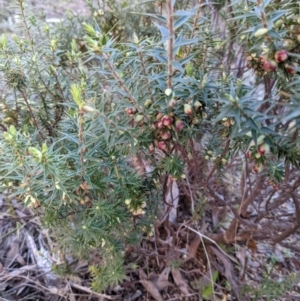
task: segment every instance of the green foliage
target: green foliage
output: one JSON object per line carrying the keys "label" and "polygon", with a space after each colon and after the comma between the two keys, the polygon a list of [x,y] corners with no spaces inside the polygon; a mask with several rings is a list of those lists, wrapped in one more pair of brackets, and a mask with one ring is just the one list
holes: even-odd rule
{"label": "green foliage", "polygon": [[122,257],[115,254],[113,254],[113,250],[108,250],[108,259],[101,264],[101,266],[97,266],[93,265],[88,268],[92,276],[94,281],[93,280],[92,288],[97,291],[103,291],[107,286],[107,284],[112,285],[116,285],[125,278],[125,269]]}
{"label": "green foliage", "polygon": [[207,286],[205,285],[204,285],[201,287],[202,297],[204,300],[210,300],[213,294],[214,290],[214,285],[218,277],[218,271],[214,271],[214,273],[212,275],[211,284],[210,282]]}
{"label": "green foliage", "polygon": [[250,294],[252,298],[255,298],[252,300],[259,300],[259,298],[265,298],[269,301],[280,298],[285,296],[287,292],[291,291],[295,285],[296,285],[299,280],[299,275],[294,273],[292,273],[292,274],[284,278],[281,282],[275,281],[268,277],[265,277],[260,285],[256,287],[252,286],[250,287],[246,286],[243,288],[244,292]]}
{"label": "green foliage", "polygon": [[114,1],[102,0],[98,1],[88,0],[86,2],[91,11],[91,13],[103,33],[107,34],[112,37],[119,39],[126,39],[134,37],[134,33],[140,36],[151,36],[157,33],[156,29],[152,24],[150,16],[140,14],[143,12],[149,14],[155,13],[156,7],[154,0],[146,2],[138,0],[130,1]]}

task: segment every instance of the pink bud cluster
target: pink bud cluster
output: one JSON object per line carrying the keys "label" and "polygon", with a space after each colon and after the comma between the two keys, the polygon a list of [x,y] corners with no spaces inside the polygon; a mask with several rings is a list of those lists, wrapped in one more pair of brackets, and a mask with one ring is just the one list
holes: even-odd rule
{"label": "pink bud cluster", "polygon": [[[172,137],[172,129],[178,132],[182,130],[184,126],[184,123],[179,119],[174,119],[174,117],[169,115],[163,115],[162,113],[158,113],[156,116],[156,120],[155,124],[154,129],[157,130],[157,140],[154,141],[154,145],[159,149],[164,151],[168,149],[168,142]],[[154,152],[152,148],[154,148],[152,144],[151,149],[149,148],[150,152]]]}
{"label": "pink bud cluster", "polygon": [[287,62],[289,58],[289,54],[287,50],[285,50],[290,48],[286,45],[291,42],[286,40],[283,44],[283,49],[277,51],[271,56],[261,55],[257,58],[254,56],[249,56],[245,59],[248,61],[247,66],[248,68],[252,68],[259,71],[260,70],[268,73],[276,71],[278,67],[278,64],[280,64],[284,63],[283,67],[287,73],[294,75],[297,71],[298,64],[294,62],[290,63],[291,62]]}

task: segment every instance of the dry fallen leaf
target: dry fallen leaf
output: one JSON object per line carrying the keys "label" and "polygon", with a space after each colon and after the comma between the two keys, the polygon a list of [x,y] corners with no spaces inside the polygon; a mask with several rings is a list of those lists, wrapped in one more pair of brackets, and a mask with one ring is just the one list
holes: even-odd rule
{"label": "dry fallen leaf", "polygon": [[132,293],[131,300],[132,301],[138,298],[142,295],[142,292],[139,290],[137,290],[133,295]]}
{"label": "dry fallen leaf", "polygon": [[172,285],[168,280],[170,271],[171,270],[170,267],[166,267],[161,273],[158,278],[156,284],[156,285],[159,290],[160,291],[167,287],[167,286]]}
{"label": "dry fallen leaf", "polygon": [[[179,190],[178,185],[175,181],[171,181],[169,177],[167,184],[167,190],[165,202],[170,205],[165,205],[165,212],[169,212],[169,221],[173,223],[176,221],[177,215],[177,210],[179,198]],[[171,208],[170,210],[170,206],[171,204]]]}
{"label": "dry fallen leaf", "polygon": [[151,282],[147,280],[140,280],[140,282],[146,290],[155,300],[160,301],[164,301],[156,286]]}
{"label": "dry fallen leaf", "polygon": [[253,239],[249,239],[247,242],[247,247],[253,252],[251,253],[255,253],[257,250],[257,246],[254,240]]}
{"label": "dry fallen leaf", "polygon": [[139,278],[140,280],[144,280],[148,279],[147,275],[145,273],[142,269],[139,269]]}
{"label": "dry fallen leaf", "polygon": [[10,248],[6,254],[6,258],[4,264],[5,267],[8,268],[9,268],[12,263],[16,260],[22,265],[25,265],[25,262],[23,258],[19,253],[19,242],[20,241],[16,240],[12,242]]}
{"label": "dry fallen leaf", "polygon": [[184,295],[188,295],[189,293],[189,287],[188,285],[182,277],[180,272],[181,271],[173,269],[175,270],[172,270],[172,274],[174,281],[178,287]]}

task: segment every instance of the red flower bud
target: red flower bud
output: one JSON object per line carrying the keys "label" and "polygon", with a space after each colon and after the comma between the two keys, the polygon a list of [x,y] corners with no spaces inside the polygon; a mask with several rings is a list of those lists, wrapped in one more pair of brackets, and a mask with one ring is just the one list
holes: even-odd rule
{"label": "red flower bud", "polygon": [[136,112],[135,108],[126,108],[125,111],[130,115],[134,115],[135,111]]}
{"label": "red flower bud", "polygon": [[267,58],[265,56],[261,55],[259,57],[259,62],[263,64],[266,60]]}
{"label": "red flower bud", "polygon": [[264,143],[258,146],[258,150],[259,154],[264,155],[267,153],[269,153],[270,150],[270,146],[268,144]]}
{"label": "red flower bud", "polygon": [[167,140],[171,138],[171,133],[168,131],[160,133],[160,137],[164,140]]}
{"label": "red flower bud", "polygon": [[158,129],[162,129],[163,128],[163,124],[162,121],[158,121],[156,124],[156,126]]}
{"label": "red flower bud", "polygon": [[264,67],[262,67],[264,71],[268,72],[272,72],[276,70],[277,66],[277,63],[275,61],[271,60],[270,61],[266,60],[265,62],[264,60],[263,66]]}
{"label": "red flower bud", "polygon": [[165,150],[167,147],[167,145],[165,141],[159,141],[158,144],[158,149],[163,150]]}
{"label": "red flower bud", "polygon": [[253,172],[257,173],[261,171],[262,167],[257,165],[255,165],[252,170],[253,170]]}
{"label": "red flower bud", "polygon": [[249,158],[251,158],[251,152],[249,151],[246,152],[246,157]]}
{"label": "red flower bud", "polygon": [[289,74],[294,74],[298,71],[296,71],[297,66],[294,62],[292,65],[288,64],[285,64],[284,66],[286,70]]}
{"label": "red flower bud", "polygon": [[285,50],[280,50],[276,52],[275,55],[275,60],[280,63],[286,61],[288,58],[288,52]]}
{"label": "red flower bud", "polygon": [[173,120],[172,118],[166,115],[164,116],[163,116],[161,121],[164,126],[168,126],[172,124]]}
{"label": "red flower bud", "polygon": [[178,119],[177,119],[175,123],[176,132],[177,131],[181,131],[183,129],[184,125],[183,121],[182,121]]}

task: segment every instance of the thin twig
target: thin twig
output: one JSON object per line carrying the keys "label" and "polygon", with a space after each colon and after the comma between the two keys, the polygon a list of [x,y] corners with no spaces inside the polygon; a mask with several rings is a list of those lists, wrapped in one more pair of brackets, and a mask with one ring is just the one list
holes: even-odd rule
{"label": "thin twig", "polygon": [[187,225],[184,225],[184,227],[185,227],[193,232],[198,235],[201,240],[204,238],[206,240],[207,240],[213,244],[226,256],[232,261],[237,264],[239,265],[239,263],[232,257],[227,254],[226,253],[226,252],[222,250],[220,246],[212,239],[198,231]]}

